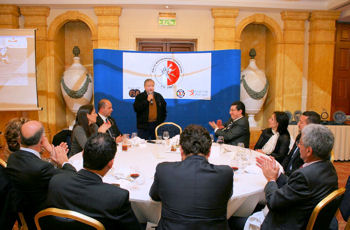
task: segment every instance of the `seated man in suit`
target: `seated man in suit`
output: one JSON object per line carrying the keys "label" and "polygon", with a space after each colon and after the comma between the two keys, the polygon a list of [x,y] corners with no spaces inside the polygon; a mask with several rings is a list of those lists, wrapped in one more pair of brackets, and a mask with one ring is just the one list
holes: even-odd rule
{"label": "seated man in suit", "polygon": [[232,194],[233,188],[233,170],[228,166],[211,165],[207,160],[209,156],[212,142],[208,131],[203,127],[196,125],[188,125],[180,135],[180,147],[182,162],[164,162],[157,165],[154,180],[154,181],[149,193],[153,200],[162,202],[162,209],[161,218],[158,224],[158,229],[190,230],[223,229],[228,229],[228,225],[226,217],[227,209],[227,203]]}
{"label": "seated man in suit", "polygon": [[244,147],[249,148],[250,135],[249,124],[248,120],[245,116],[245,105],[241,101],[237,101],[232,103],[230,109],[229,114],[230,112],[230,117],[229,121],[222,125],[221,119],[216,123],[213,121],[209,122],[210,126],[214,129],[216,136],[223,136],[226,144],[236,145],[239,143],[244,143]]}
{"label": "seated man in suit", "polygon": [[104,123],[110,123],[111,125],[111,127],[105,132],[112,136],[111,137],[115,138],[117,142],[121,142],[122,140],[122,134],[118,128],[118,127],[115,121],[111,116],[111,114],[113,111],[112,104],[109,100],[105,99],[101,99],[98,104],[98,115],[96,121],[97,126],[99,127]]}
{"label": "seated man in suit", "polygon": [[282,163],[285,173],[285,175],[289,176],[290,174],[302,166],[304,163],[300,156],[300,151],[298,145],[301,135],[303,128],[309,124],[319,124],[320,122],[320,115],[317,113],[313,111],[305,111],[300,117],[298,124],[299,132],[300,132],[298,136],[297,136],[293,146],[289,153],[284,159]]}
{"label": "seated man in suit", "polygon": [[131,207],[129,200],[129,192],[114,185],[103,183],[102,177],[112,168],[116,151],[116,143],[108,134],[98,133],[90,137],[85,145],[83,153],[83,168],[78,173],[69,175],[58,175],[53,177],[50,182],[47,202],[49,206],[58,208],[71,210],[79,212],[96,219],[100,221],[106,229],[141,229]]}
{"label": "seated man in suit", "polygon": [[[34,215],[46,207],[46,201],[48,184],[52,176],[63,171],[71,171],[75,172],[75,168],[68,163],[67,152],[66,146],[62,145],[54,147],[50,145],[44,134],[44,127],[40,122],[32,120],[23,124],[20,130],[21,142],[21,148],[9,156],[6,172],[14,187],[17,201],[19,205],[18,209],[23,213],[29,229],[36,229],[34,222]],[[44,148],[51,153],[51,159],[59,165],[63,170],[59,169],[55,169],[53,165],[41,159],[40,153]]]}
{"label": "seated man in suit", "polygon": [[336,171],[333,165],[329,160],[330,155],[334,142],[334,137],[332,133],[328,128],[321,125],[311,124],[303,128],[302,135],[298,146],[300,150],[300,156],[304,163],[301,168],[292,173],[289,178],[283,174],[279,174],[279,168],[275,160],[263,157],[257,158],[257,164],[262,170],[268,182],[265,187],[265,196],[269,210],[261,226],[261,229],[289,229],[294,230],[301,229],[305,229],[311,214],[315,206],[324,198],[338,187],[338,180]]}

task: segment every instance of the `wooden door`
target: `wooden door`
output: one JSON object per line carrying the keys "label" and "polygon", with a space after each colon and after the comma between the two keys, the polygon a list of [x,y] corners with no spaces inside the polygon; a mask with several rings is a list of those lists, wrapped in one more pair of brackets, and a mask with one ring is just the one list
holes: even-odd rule
{"label": "wooden door", "polygon": [[137,50],[139,51],[166,52],[187,52],[194,51],[196,50],[196,46],[197,40],[195,39],[137,39]]}
{"label": "wooden door", "polygon": [[339,110],[343,111],[347,114],[350,114],[350,24],[342,23],[337,23],[336,42],[335,48],[334,69],[333,79],[332,94],[332,109],[331,114]]}

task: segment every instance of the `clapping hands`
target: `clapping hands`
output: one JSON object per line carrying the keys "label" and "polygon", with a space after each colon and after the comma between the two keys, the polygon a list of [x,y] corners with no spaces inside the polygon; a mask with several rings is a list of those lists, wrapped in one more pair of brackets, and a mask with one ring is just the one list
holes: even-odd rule
{"label": "clapping hands", "polygon": [[110,121],[104,123],[98,128],[98,132],[102,133],[106,133],[106,132],[111,126],[111,125]]}
{"label": "clapping hands", "polygon": [[265,177],[268,181],[276,181],[278,177],[279,170],[279,166],[275,159],[272,157],[260,156],[256,158],[256,165],[260,168],[261,168],[263,173]]}

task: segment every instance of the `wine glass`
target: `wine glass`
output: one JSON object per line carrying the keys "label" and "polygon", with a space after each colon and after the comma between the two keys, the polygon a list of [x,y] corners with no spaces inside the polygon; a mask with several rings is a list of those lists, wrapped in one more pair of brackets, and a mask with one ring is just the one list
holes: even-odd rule
{"label": "wine glass", "polygon": [[169,132],[168,131],[164,131],[163,134],[163,138],[164,140],[168,140],[169,138]]}
{"label": "wine glass", "polygon": [[221,145],[222,144],[224,143],[224,137],[222,136],[218,136],[217,141],[217,143]]}
{"label": "wine glass", "polygon": [[169,132],[168,131],[164,131],[163,134],[163,139],[166,140],[166,144],[169,142],[167,141],[169,138]]}
{"label": "wine glass", "polygon": [[238,147],[245,148],[245,146],[243,142],[239,142],[237,145]]}
{"label": "wine glass", "polygon": [[222,136],[218,136],[217,141],[217,142],[220,146],[220,155],[222,152],[222,144],[224,144],[224,137]]}
{"label": "wine glass", "polygon": [[135,138],[136,136],[137,138],[137,133],[136,132],[132,132],[131,139]]}

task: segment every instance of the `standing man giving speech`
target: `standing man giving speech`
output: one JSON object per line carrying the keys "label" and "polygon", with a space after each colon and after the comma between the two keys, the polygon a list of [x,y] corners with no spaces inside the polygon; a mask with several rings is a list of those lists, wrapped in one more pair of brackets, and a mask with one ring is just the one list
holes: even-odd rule
{"label": "standing man giving speech", "polygon": [[151,79],[145,79],[144,85],[145,91],[136,96],[134,104],[134,109],[137,115],[137,125],[138,133],[139,137],[147,140],[150,139],[155,139],[155,130],[156,126],[162,123],[166,118],[166,103],[164,99],[160,93],[154,92],[154,81]]}

